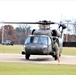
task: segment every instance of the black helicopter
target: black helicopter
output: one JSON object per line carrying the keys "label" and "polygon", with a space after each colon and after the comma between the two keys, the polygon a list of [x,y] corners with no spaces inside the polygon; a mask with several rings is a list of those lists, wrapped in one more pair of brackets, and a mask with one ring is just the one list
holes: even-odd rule
{"label": "black helicopter", "polygon": [[53,29],[53,30],[50,29],[50,25],[53,24],[57,24],[54,22],[43,20],[43,21],[28,23],[31,24],[39,24],[39,29],[37,30],[33,29],[31,35],[29,35],[25,41],[24,46],[24,51],[22,51],[22,54],[24,54],[26,59],[29,59],[30,55],[52,55],[53,56],[55,60],[59,59],[59,58],[61,55],[63,43],[63,30],[67,27],[63,24],[59,24],[58,30]]}
{"label": "black helicopter", "polygon": [[[58,23],[45,20],[42,21],[36,22],[4,22],[4,24],[39,24],[39,29],[38,30],[34,29],[32,31],[31,35],[28,36],[24,43],[24,51],[22,51],[22,54],[24,54],[26,59],[29,59],[30,55],[52,55],[56,61],[57,60],[58,60],[61,55],[63,44],[63,39],[64,35],[63,34],[63,30],[67,27],[63,24],[65,23],[60,23],[62,22]],[[58,24],[58,29],[56,30],[57,29],[52,29],[51,31],[50,26],[51,25],[53,24]]]}

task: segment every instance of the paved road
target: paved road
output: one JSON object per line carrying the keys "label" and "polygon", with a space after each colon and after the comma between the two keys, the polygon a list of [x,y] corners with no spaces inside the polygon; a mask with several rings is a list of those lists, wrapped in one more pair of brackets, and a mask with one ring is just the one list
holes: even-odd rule
{"label": "paved road", "polygon": [[[0,62],[17,62],[28,63],[32,63],[45,64],[59,64],[58,61],[55,61],[52,56],[48,55],[42,55],[44,56],[40,55],[31,55],[29,60],[26,60],[24,55],[18,54],[10,54],[6,53],[8,54],[4,53],[0,53]],[[72,64],[76,65],[76,56],[72,56],[62,55],[60,58],[60,64],[71,64],[74,65]]]}

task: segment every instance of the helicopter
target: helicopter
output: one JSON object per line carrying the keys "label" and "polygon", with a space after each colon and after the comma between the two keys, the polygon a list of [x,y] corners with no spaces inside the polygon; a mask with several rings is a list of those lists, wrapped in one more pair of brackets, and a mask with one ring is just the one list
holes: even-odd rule
{"label": "helicopter", "polygon": [[[67,27],[63,24],[59,24],[58,30],[52,29],[54,30],[50,30],[50,25],[53,24],[57,24],[54,22],[43,20],[44,21],[40,21],[36,23],[37,22],[33,22],[33,24],[39,24],[39,29],[37,30],[33,29],[31,35],[29,35],[25,41],[24,46],[24,51],[22,51],[22,54],[25,55],[26,60],[27,59],[29,59],[30,55],[52,55],[53,56],[55,60],[59,60],[59,58],[61,55],[63,43],[63,30]],[[31,22],[30,24],[32,24]]]}
{"label": "helicopter", "polygon": [[[64,38],[63,32],[66,27],[66,25],[65,24],[60,22],[60,23],[53,22],[45,20],[37,22],[3,22],[6,24],[39,24],[39,29],[35,30],[37,29],[33,29],[31,33],[31,36],[30,34],[24,42],[24,51],[22,51],[22,54],[25,55],[25,59],[27,59],[28,60],[31,54],[32,55],[49,55],[53,56],[55,60],[58,60],[61,55],[62,51],[63,43],[63,36]],[[51,31],[50,26],[51,25],[53,25],[56,24],[58,25],[58,29],[56,30],[57,29],[52,29]]]}

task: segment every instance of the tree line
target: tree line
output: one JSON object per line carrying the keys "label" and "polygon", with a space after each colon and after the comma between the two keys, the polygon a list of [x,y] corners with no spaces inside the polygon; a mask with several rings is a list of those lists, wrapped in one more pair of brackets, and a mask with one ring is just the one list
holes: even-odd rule
{"label": "tree line", "polygon": [[7,40],[11,40],[11,41],[15,43],[13,44],[24,44],[24,42],[28,35],[31,34],[31,27],[26,25],[17,25],[19,26],[15,28],[11,25],[4,25],[4,29],[2,26],[0,29],[0,45],[2,42],[2,33],[3,35],[3,41]]}
{"label": "tree line", "polygon": [[[19,26],[15,28],[11,25],[4,25],[4,29],[3,27],[0,28],[0,45],[2,42],[2,33],[3,33],[3,41],[7,40],[11,40],[11,41],[15,43],[13,44],[24,44],[24,42],[28,35],[31,34],[31,27],[27,25],[21,24],[23,25],[17,25]],[[75,31],[75,35],[74,35],[65,34],[64,37],[64,42],[66,42],[66,35],[68,36],[68,38],[67,42],[76,42],[76,26],[75,24],[73,30]],[[2,31],[4,30],[4,33]]]}

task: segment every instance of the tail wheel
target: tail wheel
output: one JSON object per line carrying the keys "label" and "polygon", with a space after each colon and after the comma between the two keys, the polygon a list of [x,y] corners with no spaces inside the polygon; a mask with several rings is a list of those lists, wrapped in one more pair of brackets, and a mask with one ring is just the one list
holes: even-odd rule
{"label": "tail wheel", "polygon": [[28,61],[28,58],[29,60],[30,54],[26,54],[25,57]]}
{"label": "tail wheel", "polygon": [[55,42],[54,46],[55,52],[54,59],[57,60],[59,59],[59,47],[57,42]]}

